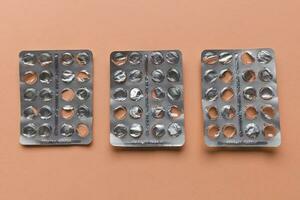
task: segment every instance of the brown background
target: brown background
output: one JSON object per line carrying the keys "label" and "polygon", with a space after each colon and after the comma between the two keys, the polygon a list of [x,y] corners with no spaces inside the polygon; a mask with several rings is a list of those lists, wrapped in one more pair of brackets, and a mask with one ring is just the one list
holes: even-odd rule
{"label": "brown background", "polygon": [[[149,1],[129,0],[110,1],[92,0],[53,0],[49,1],[35,0],[2,0],[0,6],[0,65],[1,69],[0,90],[1,129],[0,142],[0,200],[7,200],[62,200],[74,200],[85,199],[90,200],[149,199],[237,199],[300,199],[300,174],[299,97],[299,74],[300,2],[296,0],[274,1],[202,0],[181,1],[175,0],[153,0]],[[234,150],[210,151],[203,142],[202,119],[200,99],[200,52],[207,48],[255,48],[257,47],[271,47],[276,51],[279,88],[282,134],[282,146],[275,151],[259,150]],[[114,50],[140,50],[162,49],[181,49],[184,57],[186,146],[179,151],[167,150],[143,151],[139,150],[117,151],[109,145],[109,53]],[[93,50],[95,63],[94,68],[94,143],[87,147],[57,147],[27,148],[19,145],[19,100],[18,53],[22,50],[45,49],[76,49],[87,48]]]}

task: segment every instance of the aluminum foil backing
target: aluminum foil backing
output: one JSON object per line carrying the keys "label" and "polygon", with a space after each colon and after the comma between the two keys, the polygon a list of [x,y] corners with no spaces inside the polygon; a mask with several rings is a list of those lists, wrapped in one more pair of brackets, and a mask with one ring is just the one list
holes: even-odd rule
{"label": "aluminum foil backing", "polygon": [[21,111],[20,128],[20,143],[23,145],[83,145],[91,143],[92,139],[92,132],[93,106],[92,108],[93,87],[92,83],[93,73],[92,69],[93,65],[93,59],[92,52],[85,50],[45,50],[41,51],[23,51],[19,54],[20,88]]}
{"label": "aluminum foil backing", "polygon": [[203,51],[201,56],[202,70],[202,106],[204,117],[204,130],[205,142],[208,146],[215,147],[276,147],[280,145],[281,140],[279,114],[275,59],[275,55],[272,49],[265,48],[263,49],[211,50],[207,50]]}
{"label": "aluminum foil backing", "polygon": [[184,118],[183,95],[183,83],[182,60],[181,52],[177,50],[161,50],[157,51],[120,51],[112,52],[110,58],[110,73],[111,77],[110,86],[111,91],[110,94],[110,142],[113,146],[122,147],[178,147],[184,145]]}

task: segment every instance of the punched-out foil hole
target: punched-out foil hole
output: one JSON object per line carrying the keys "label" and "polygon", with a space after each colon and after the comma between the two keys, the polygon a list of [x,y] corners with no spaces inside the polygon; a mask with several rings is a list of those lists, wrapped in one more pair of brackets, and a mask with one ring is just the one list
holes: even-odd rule
{"label": "punched-out foil hole", "polygon": [[81,137],[82,138],[84,138],[88,136],[89,134],[89,129],[88,125],[87,125],[83,123],[79,123],[76,127],[76,131],[77,135]]}
{"label": "punched-out foil hole", "polygon": [[83,66],[88,64],[90,61],[90,57],[88,53],[84,52],[81,52],[76,55],[76,60],[78,64]]}
{"label": "punched-out foil hole", "polygon": [[33,85],[37,82],[38,78],[38,76],[36,72],[32,71],[27,71],[23,76],[23,81],[28,85]]}
{"label": "punched-out foil hole", "polygon": [[121,66],[125,64],[127,61],[127,55],[125,53],[121,52],[117,52],[113,54],[111,59],[112,63],[113,63],[117,66]]}
{"label": "punched-out foil hole", "polygon": [[222,129],[224,137],[228,138],[232,138],[236,136],[237,132],[237,131],[234,125],[230,124],[225,124],[227,125],[224,125]]}

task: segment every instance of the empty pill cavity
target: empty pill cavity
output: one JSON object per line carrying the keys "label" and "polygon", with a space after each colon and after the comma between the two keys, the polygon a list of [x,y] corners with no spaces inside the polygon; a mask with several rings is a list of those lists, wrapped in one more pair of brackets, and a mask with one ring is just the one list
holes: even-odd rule
{"label": "empty pill cavity", "polygon": [[246,106],[245,111],[245,115],[246,119],[251,120],[252,120],[256,119],[257,115],[257,111],[255,107],[251,105],[247,105],[249,106]]}
{"label": "empty pill cavity", "polygon": [[69,102],[73,100],[75,96],[75,92],[71,89],[70,88],[66,88],[64,89],[63,89],[61,93],[61,97],[64,101]]}
{"label": "empty pill cavity", "polygon": [[252,70],[245,70],[247,71],[243,72],[242,77],[244,81],[248,82],[252,82],[256,80],[256,75],[254,71]]}
{"label": "empty pill cavity", "polygon": [[129,80],[132,82],[140,82],[142,80],[143,76],[142,72],[139,70],[133,69],[135,70],[130,71],[129,74]]}
{"label": "empty pill cavity", "polygon": [[134,101],[138,101],[142,99],[144,96],[142,91],[138,88],[133,88],[132,90],[131,88],[130,95],[130,99]]}
{"label": "empty pill cavity", "polygon": [[73,135],[75,131],[73,126],[69,124],[64,123],[61,127],[60,131],[61,135],[65,137],[69,137]]}
{"label": "empty pill cavity", "polygon": [[179,71],[175,70],[177,69],[172,68],[170,69],[169,69],[167,73],[167,77],[168,81],[173,82],[178,82],[180,79],[180,75]]}
{"label": "empty pill cavity", "polygon": [[166,61],[171,64],[177,64],[179,61],[179,57],[178,53],[174,51],[169,51],[171,52],[166,53]]}
{"label": "empty pill cavity", "polygon": [[78,82],[82,82],[80,83],[86,82],[90,80],[90,76],[89,72],[85,70],[82,70],[76,74],[76,78]]}
{"label": "empty pill cavity", "polygon": [[165,109],[161,106],[156,106],[152,108],[152,115],[154,118],[159,119],[163,118],[165,114]]}
{"label": "empty pill cavity", "polygon": [[35,136],[36,136],[37,132],[37,128],[35,124],[31,123],[26,125],[25,125],[22,130],[22,135],[26,137],[31,138]]}
{"label": "empty pill cavity", "polygon": [[165,135],[165,126],[162,124],[157,124],[153,126],[151,130],[152,133],[154,137],[159,138],[160,138]]}
{"label": "empty pill cavity", "polygon": [[127,114],[127,110],[126,108],[122,106],[119,106],[115,108],[113,112],[114,114],[114,118],[120,121],[120,120],[124,120],[125,119]]}
{"label": "empty pill cavity", "polygon": [[76,60],[78,64],[83,66],[88,64],[90,60],[90,58],[88,54],[84,52],[80,52],[82,53],[78,53],[76,56]]}
{"label": "empty pill cavity", "polygon": [[160,87],[155,87],[157,88],[153,88],[151,92],[152,99],[153,98],[157,100],[163,99],[165,96],[165,91]]}
{"label": "empty pill cavity", "polygon": [[42,101],[51,101],[52,97],[53,99],[53,94],[51,89],[49,88],[43,88],[39,93],[39,97],[40,97]]}
{"label": "empty pill cavity", "polygon": [[118,88],[114,90],[113,96],[114,100],[118,101],[122,101],[126,100],[127,96],[127,90],[126,90],[122,88]]}
{"label": "empty pill cavity", "polygon": [[222,70],[219,77],[221,81],[222,81],[227,84],[232,82],[233,78],[233,74],[231,70],[227,69],[223,70]]}
{"label": "empty pill cavity", "polygon": [[181,110],[178,106],[174,105],[173,106],[172,105],[168,111],[169,116],[172,118],[176,118],[181,117],[179,116],[183,113],[182,112]]}
{"label": "empty pill cavity", "polygon": [[252,139],[254,139],[258,137],[260,132],[259,127],[254,123],[250,123],[248,124],[247,124],[244,131],[246,135],[247,136]]}
{"label": "empty pill cavity", "polygon": [[218,77],[218,73],[214,70],[207,70],[204,76],[205,81],[211,83],[215,81],[216,81],[216,80]]}
{"label": "empty pill cavity", "polygon": [[23,112],[24,117],[28,119],[34,119],[38,114],[38,112],[36,108],[32,106],[28,106],[30,107],[25,108]]}
{"label": "empty pill cavity", "polygon": [[236,115],[236,111],[234,107],[230,105],[226,105],[224,106],[223,106],[222,110],[222,114],[223,118],[228,120],[233,119]]}
{"label": "empty pill cavity", "polygon": [[61,59],[61,63],[66,66],[68,66],[72,64],[73,64],[74,60],[74,58],[72,54],[67,52],[65,53],[63,53]]}
{"label": "empty pill cavity", "polygon": [[275,117],[276,113],[276,112],[273,106],[271,105],[265,105],[261,107],[261,112],[262,116],[266,118],[271,120],[272,119]]}
{"label": "empty pill cavity", "polygon": [[25,73],[23,77],[23,81],[28,85],[32,85],[36,83],[38,78],[37,73],[32,71],[29,71],[25,72]]}
{"label": "empty pill cavity", "polygon": [[218,90],[215,88],[211,88],[207,89],[207,90],[205,94],[205,96],[206,100],[211,101],[213,101],[217,99],[218,97]]}
{"label": "empty pill cavity", "polygon": [[164,62],[164,58],[162,53],[160,52],[154,52],[150,54],[150,56],[151,60],[154,65],[159,65],[163,63]]}
{"label": "empty pill cavity", "polygon": [[273,58],[270,52],[266,50],[263,50],[259,51],[257,55],[258,59],[258,62],[265,64],[268,64]]}
{"label": "empty pill cavity", "polygon": [[53,75],[52,74],[50,71],[45,70],[41,72],[39,76],[40,82],[45,84],[49,84],[52,80]]}
{"label": "empty pill cavity", "polygon": [[42,106],[39,111],[40,118],[44,120],[50,119],[52,115],[52,111],[50,107],[48,106]]}
{"label": "empty pill cavity", "polygon": [[90,95],[90,91],[86,88],[79,88],[76,93],[76,97],[77,96],[79,100],[87,100],[88,99]]}
{"label": "empty pill cavity", "polygon": [[130,128],[129,131],[129,135],[134,138],[139,138],[143,133],[143,128],[140,124],[134,123],[133,123]]}
{"label": "empty pill cavity", "polygon": [[37,96],[36,91],[34,88],[29,88],[24,91],[24,95],[23,96],[25,101],[33,101],[35,100]]}
{"label": "empty pill cavity", "polygon": [[87,137],[89,133],[89,127],[85,124],[83,123],[79,123],[76,128],[76,131],[77,135],[81,137],[82,138]]}
{"label": "empty pill cavity", "polygon": [[272,88],[268,87],[263,87],[265,88],[261,88],[259,92],[260,96],[263,100],[269,100],[273,98],[274,97],[274,93]]}
{"label": "empty pill cavity", "polygon": [[24,64],[30,66],[31,66],[35,65],[36,61],[36,58],[34,54],[30,53],[26,53],[22,58],[23,65]]}
{"label": "empty pill cavity", "polygon": [[233,58],[232,54],[228,52],[222,52],[221,54],[220,52],[219,59],[219,63],[224,64],[222,65],[226,65],[232,62],[232,58]]}
{"label": "empty pill cavity", "polygon": [[237,131],[234,125],[228,124],[229,125],[224,125],[223,128],[223,135],[227,138],[232,138],[236,135]]}
{"label": "empty pill cavity", "polygon": [[127,55],[125,53],[121,52],[117,52],[113,54],[111,60],[116,66],[120,66],[124,65],[127,61]]}
{"label": "empty pill cavity", "polygon": [[243,95],[245,99],[251,101],[255,99],[256,99],[257,95],[257,92],[255,88],[251,87],[246,87],[243,91]]}
{"label": "empty pill cavity", "polygon": [[90,117],[90,111],[88,107],[89,106],[83,105],[82,105],[78,107],[77,112],[77,116],[80,118],[86,117]]}
{"label": "empty pill cavity", "polygon": [[241,59],[242,63],[246,65],[247,65],[251,64],[255,62],[255,58],[253,56],[250,52],[244,52],[243,54],[242,52]]}
{"label": "empty pill cavity", "polygon": [[203,57],[202,61],[206,64],[210,65],[215,64],[218,62],[219,58],[217,54],[210,52],[206,52]]}
{"label": "empty pill cavity", "polygon": [[75,111],[73,106],[69,105],[65,105],[65,107],[64,105],[61,111],[61,114],[62,118],[69,120],[70,119],[74,116]]}
{"label": "empty pill cavity", "polygon": [[167,132],[168,130],[168,134],[172,137],[177,137],[182,134],[182,127],[177,123],[171,123],[168,127]]}
{"label": "empty pill cavity", "polygon": [[130,64],[136,65],[141,63],[142,61],[142,54],[138,52],[134,52],[130,53],[130,54],[128,58]]}
{"label": "empty pill cavity", "polygon": [[119,124],[115,126],[113,130],[113,133],[116,137],[121,138],[125,137],[127,135],[128,131],[127,127],[123,124]]}
{"label": "empty pill cavity", "polygon": [[181,89],[177,87],[170,87],[168,90],[168,98],[172,101],[178,100],[181,96]]}
{"label": "empty pill cavity", "polygon": [[218,110],[215,106],[211,106],[206,109],[208,118],[211,120],[216,120],[217,119],[219,115]]}
{"label": "empty pill cavity", "polygon": [[226,87],[228,88],[224,88],[221,92],[221,99],[226,102],[230,101],[233,97],[234,96],[234,92],[232,88]]}
{"label": "empty pill cavity", "polygon": [[53,61],[51,54],[47,53],[42,53],[39,57],[39,62],[41,66],[45,66],[50,65]]}
{"label": "empty pill cavity", "polygon": [[162,70],[158,69],[157,69],[153,71],[152,74],[152,81],[158,83],[162,82],[164,80],[165,76]]}
{"label": "empty pill cavity", "polygon": [[263,132],[264,136],[266,139],[270,139],[274,138],[277,133],[277,129],[273,126],[275,125],[270,124],[266,124],[264,127]]}
{"label": "empty pill cavity", "polygon": [[114,72],[113,76],[113,80],[117,83],[124,83],[126,81],[127,77],[126,72],[122,70],[118,70]]}
{"label": "empty pill cavity", "polygon": [[207,128],[207,136],[211,139],[213,140],[219,137],[220,135],[220,129],[217,125],[213,124],[211,126],[210,124]]}
{"label": "empty pill cavity", "polygon": [[52,131],[52,126],[51,128],[50,124],[46,123],[44,124],[43,124],[39,127],[38,132],[39,136],[44,137],[48,137],[50,136]]}
{"label": "empty pill cavity", "polygon": [[131,107],[129,111],[130,117],[134,119],[138,119],[142,117],[143,111],[141,107],[139,106],[135,106]]}
{"label": "empty pill cavity", "polygon": [[74,80],[75,76],[74,72],[70,71],[71,70],[67,70],[63,71],[63,72],[61,76],[61,80],[65,83],[70,83]]}
{"label": "empty pill cavity", "polygon": [[259,72],[259,76],[260,80],[264,82],[268,82],[272,80],[273,78],[273,76],[271,72],[268,68],[265,68],[260,71]]}

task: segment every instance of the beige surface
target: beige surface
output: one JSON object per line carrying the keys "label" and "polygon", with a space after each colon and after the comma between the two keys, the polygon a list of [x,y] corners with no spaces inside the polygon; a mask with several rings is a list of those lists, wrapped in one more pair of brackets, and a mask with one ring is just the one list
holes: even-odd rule
{"label": "beige surface", "polygon": [[[299,73],[300,2],[296,0],[274,1],[253,0],[249,1],[227,0],[193,0],[189,1],[165,0],[140,1],[138,0],[118,1],[53,0],[49,1],[35,0],[7,0],[1,1],[0,22],[1,84],[0,93],[1,126],[0,145],[0,200],[82,200],[116,200],[127,199],[131,200],[170,199],[226,199],[230,200],[253,199],[300,199],[300,171],[299,97]],[[271,47],[276,51],[280,101],[282,133],[282,145],[277,151],[209,151],[203,143],[202,120],[200,100],[200,67],[199,60],[200,52],[207,48],[244,48]],[[109,53],[114,50],[155,49],[174,49],[182,50],[184,59],[186,139],[186,146],[180,151],[163,150],[149,151],[116,151],[109,145]],[[20,50],[45,49],[75,49],[88,48],[93,51],[95,63],[94,76],[94,143],[88,147],[59,147],[25,148],[18,144],[19,130],[19,103],[18,54]]]}

